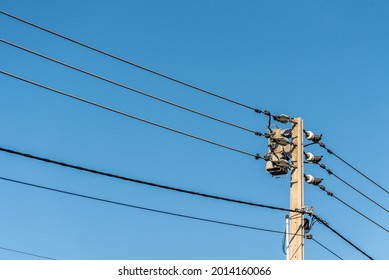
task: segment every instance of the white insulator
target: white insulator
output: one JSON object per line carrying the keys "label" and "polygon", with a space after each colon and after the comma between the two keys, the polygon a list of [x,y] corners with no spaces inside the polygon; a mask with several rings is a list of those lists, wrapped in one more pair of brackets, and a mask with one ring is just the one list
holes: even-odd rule
{"label": "white insulator", "polygon": [[307,174],[309,175],[306,175],[306,181],[308,184],[312,184],[313,183],[315,178],[311,175]]}
{"label": "white insulator", "polygon": [[308,152],[307,154],[306,152],[306,157],[307,161],[312,162],[313,161],[315,157],[312,153]]}
{"label": "white insulator", "polygon": [[313,140],[315,135],[312,131],[307,131],[306,134],[306,138],[309,140]]}

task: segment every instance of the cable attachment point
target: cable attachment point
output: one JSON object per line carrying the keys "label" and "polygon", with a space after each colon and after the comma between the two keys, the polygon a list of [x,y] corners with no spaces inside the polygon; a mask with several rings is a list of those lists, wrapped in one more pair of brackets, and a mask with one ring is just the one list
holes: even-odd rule
{"label": "cable attachment point", "polygon": [[320,139],[321,141],[322,135],[323,134],[317,135],[315,135],[312,131],[308,131],[304,130],[304,132],[306,136],[307,139],[315,143],[319,143]]}
{"label": "cable attachment point", "polygon": [[313,163],[319,163],[321,160],[323,156],[315,156],[311,153],[310,152],[306,153],[304,152],[305,157],[308,162]]}
{"label": "cable attachment point", "polygon": [[333,153],[333,151],[327,148],[326,147],[327,152],[332,155]]}
{"label": "cable attachment point", "polygon": [[310,184],[317,185],[317,186],[321,183],[323,179],[321,178],[316,178],[309,174],[308,175],[304,174],[304,177],[307,183]]}
{"label": "cable attachment point", "polygon": [[259,159],[263,159],[262,155],[261,157],[257,152],[255,155],[255,159],[258,160]]}
{"label": "cable attachment point", "polygon": [[316,215],[312,216],[320,223],[325,225],[328,226],[329,226],[329,223],[318,216]]}
{"label": "cable attachment point", "polygon": [[264,112],[263,111],[259,109],[254,109],[255,112],[260,114]]}
{"label": "cable attachment point", "polygon": [[272,116],[271,115],[270,111],[264,110],[266,111],[261,112],[264,114],[268,116]]}
{"label": "cable attachment point", "polygon": [[326,145],[322,142],[318,142],[318,143],[320,146],[321,147],[325,149],[328,153],[332,155],[333,153],[334,155],[334,152],[326,147]]}
{"label": "cable attachment point", "polygon": [[311,234],[307,234],[303,237],[306,239],[310,239],[308,240],[313,239],[313,235]]}
{"label": "cable attachment point", "polygon": [[319,163],[318,165],[323,169],[326,170],[329,175],[333,175],[333,174],[332,170],[326,167],[323,163]]}
{"label": "cable attachment point", "polygon": [[284,124],[289,122],[290,121],[290,117],[289,116],[285,114],[280,114],[282,115],[274,116],[273,117],[274,120]]}
{"label": "cable attachment point", "polygon": [[326,164],[321,163],[317,164],[323,169],[326,170],[327,169],[325,165]]}

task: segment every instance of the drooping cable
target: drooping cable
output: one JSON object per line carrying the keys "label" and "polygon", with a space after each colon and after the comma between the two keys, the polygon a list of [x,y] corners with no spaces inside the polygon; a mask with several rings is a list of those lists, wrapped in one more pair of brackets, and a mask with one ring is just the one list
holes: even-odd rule
{"label": "drooping cable", "polygon": [[1,250],[9,251],[12,252],[25,255],[36,257],[43,259],[50,260],[56,260],[52,258],[51,258],[41,255],[39,255],[31,253],[25,251],[17,250],[9,248],[4,247],[0,247]]}
{"label": "drooping cable", "polygon": [[323,248],[338,258],[338,259],[343,260],[345,260],[339,256],[339,255],[335,253],[327,247],[321,243],[316,239],[315,238],[311,238],[311,240],[312,240],[322,247]]}
{"label": "drooping cable", "polygon": [[129,90],[147,97],[164,103],[184,110],[201,116],[224,124],[246,131],[254,134],[258,136],[262,136],[262,133],[253,130],[240,125],[235,124],[212,116],[189,108],[172,102],[158,97],[140,90],[134,88],[124,84],[122,84],[104,77],[82,69],[55,59],[34,51],[13,43],[0,38],[0,42],[21,50],[50,61],[66,67],[79,72],[98,79],[119,87]]}
{"label": "drooping cable", "polygon": [[258,113],[262,113],[262,110],[257,109],[253,107],[231,99],[207,90],[201,88],[190,84],[169,76],[156,71],[145,67],[107,52],[101,50],[66,36],[60,34],[54,31],[48,29],[16,16],[1,10],[0,9],[0,13],[11,18],[26,24],[43,31],[76,44],[83,47],[111,58],[116,60],[143,70],[156,75],[174,82],[185,86],[206,94],[217,98],[237,105],[254,111]]}
{"label": "drooping cable", "polygon": [[167,130],[198,140],[217,146],[230,150],[253,157],[257,159],[263,158],[258,154],[254,154],[238,149],[231,147],[200,137],[181,131],[147,120],[124,112],[105,106],[77,96],[55,89],[49,87],[21,77],[15,75],[4,71],[0,70],[0,73],[16,79],[35,86],[40,87],[49,91],[71,98],[88,104],[99,108],[113,112],[117,114],[137,120],[163,129]]}
{"label": "drooping cable", "polygon": [[73,196],[85,199],[97,201],[110,204],[127,207],[140,210],[173,216],[178,217],[205,222],[235,227],[247,229],[267,232],[271,233],[284,234],[284,232],[276,230],[256,227],[238,224],[203,218],[187,215],[155,209],[136,205],[118,202],[114,201],[81,194],[72,192],[70,192],[59,189],[48,187],[41,185],[35,184],[13,179],[8,178],[0,176],[0,179],[6,181],[23,185],[40,189],[48,191],[55,192],[71,196]]}
{"label": "drooping cable", "polygon": [[34,155],[24,153],[13,150],[0,147],[0,151],[40,161],[57,165],[82,171],[100,175],[121,180],[135,183],[172,191],[198,196],[219,200],[240,204],[282,211],[300,213],[306,214],[306,211],[302,210],[295,209],[291,209],[269,205],[262,204],[258,203],[250,202],[213,195],[188,190],[159,184],[131,178],[124,176],[96,170],[84,167],[74,165],[46,158],[39,157]]}

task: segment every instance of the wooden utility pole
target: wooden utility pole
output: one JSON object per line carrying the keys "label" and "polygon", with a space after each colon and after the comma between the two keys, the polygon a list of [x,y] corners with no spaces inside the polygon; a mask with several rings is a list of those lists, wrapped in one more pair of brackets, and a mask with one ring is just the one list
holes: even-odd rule
{"label": "wooden utility pole", "polygon": [[[292,141],[294,145],[292,152],[292,157],[291,162],[295,167],[291,173],[290,198],[290,209],[297,210],[302,210],[304,206],[304,163],[303,152],[304,148],[303,143],[303,120],[300,118],[294,118],[294,121],[292,129]],[[290,231],[289,257],[290,260],[304,260],[304,215],[299,213],[291,212],[290,215]]]}

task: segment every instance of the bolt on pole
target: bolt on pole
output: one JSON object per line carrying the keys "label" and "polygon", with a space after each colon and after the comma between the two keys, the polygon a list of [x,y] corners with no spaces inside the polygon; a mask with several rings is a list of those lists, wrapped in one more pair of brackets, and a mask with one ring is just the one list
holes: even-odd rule
{"label": "bolt on pole", "polygon": [[[304,156],[303,135],[303,120],[300,118],[293,118],[294,122],[292,128],[292,142],[294,145],[292,152],[291,162],[294,167],[291,173],[290,196],[290,209],[297,210],[302,210],[304,207],[304,161],[303,154]],[[290,212],[290,242],[288,250],[290,260],[304,260],[304,215],[301,213]]]}

